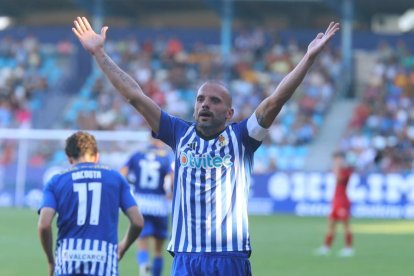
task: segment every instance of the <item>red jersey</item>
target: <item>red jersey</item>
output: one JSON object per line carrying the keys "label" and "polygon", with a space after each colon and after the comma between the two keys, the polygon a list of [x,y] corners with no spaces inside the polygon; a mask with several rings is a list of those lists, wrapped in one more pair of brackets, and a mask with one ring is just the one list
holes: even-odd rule
{"label": "red jersey", "polygon": [[334,207],[349,207],[350,203],[346,191],[349,180],[354,170],[350,167],[342,167],[339,173],[339,177],[337,177],[336,182],[335,192],[334,194],[333,203],[332,201]]}

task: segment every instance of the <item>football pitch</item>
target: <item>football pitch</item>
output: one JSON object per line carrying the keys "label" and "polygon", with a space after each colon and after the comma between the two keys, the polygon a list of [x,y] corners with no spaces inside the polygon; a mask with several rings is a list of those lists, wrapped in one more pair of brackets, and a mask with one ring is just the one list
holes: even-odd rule
{"label": "football pitch", "polygon": [[[274,216],[250,216],[250,230],[253,252],[250,259],[252,264],[253,275],[310,276],[337,276],[344,275],[407,276],[414,275],[414,221],[352,219],[356,253],[354,257],[344,258],[339,257],[335,254],[343,246],[343,233],[339,231],[334,243],[332,255],[322,257],[313,255],[313,250],[321,245],[327,221],[323,218],[310,218],[276,215]],[[37,237],[37,215],[35,211],[27,209],[18,209],[0,208],[0,276],[47,275],[46,262]],[[138,275],[138,270],[135,261],[135,250],[131,248],[120,264],[120,275]],[[164,275],[169,275],[172,259],[166,252]],[[120,234],[124,233],[126,221],[122,218]],[[53,237],[56,238],[56,230]]]}

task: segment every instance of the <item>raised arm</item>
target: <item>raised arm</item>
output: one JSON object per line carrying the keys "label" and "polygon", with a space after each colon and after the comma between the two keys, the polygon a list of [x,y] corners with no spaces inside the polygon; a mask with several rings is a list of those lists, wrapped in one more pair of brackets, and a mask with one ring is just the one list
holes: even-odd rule
{"label": "raised arm", "polygon": [[78,17],[74,22],[74,27],[72,30],[78,38],[85,49],[93,55],[100,68],[120,94],[143,116],[154,132],[158,133],[161,113],[161,109],[154,101],[144,94],[141,88],[136,81],[120,68],[114,62],[106,53],[103,47],[106,36],[107,26],[103,27],[100,34],[96,34],[85,17]]}
{"label": "raised arm", "polygon": [[339,23],[331,22],[325,33],[319,33],[313,41],[309,45],[306,54],[292,71],[286,76],[283,79],[272,94],[261,102],[256,110],[256,115],[260,125],[265,128],[269,128],[285,103],[289,100],[299,85],[300,85],[309,69],[317,56],[322,50],[323,48],[339,29]]}

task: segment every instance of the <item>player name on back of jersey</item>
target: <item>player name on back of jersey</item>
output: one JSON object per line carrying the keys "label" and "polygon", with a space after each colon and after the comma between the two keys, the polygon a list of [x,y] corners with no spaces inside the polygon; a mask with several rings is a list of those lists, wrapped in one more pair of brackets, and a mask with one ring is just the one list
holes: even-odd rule
{"label": "player name on back of jersey", "polygon": [[101,172],[102,171],[88,170],[82,170],[72,173],[72,180],[76,180],[88,178],[89,179],[99,179],[102,177]]}

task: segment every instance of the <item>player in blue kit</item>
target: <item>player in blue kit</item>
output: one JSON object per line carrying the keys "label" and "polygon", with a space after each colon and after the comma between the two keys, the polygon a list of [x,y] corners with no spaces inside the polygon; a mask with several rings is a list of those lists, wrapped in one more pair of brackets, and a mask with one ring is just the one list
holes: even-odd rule
{"label": "player in blue kit", "polygon": [[238,123],[230,123],[234,112],[230,93],[223,84],[216,82],[206,82],[198,89],[194,110],[195,123],[182,120],[172,116],[161,110],[159,106],[143,92],[137,82],[118,67],[105,52],[103,47],[108,27],[103,27],[100,34],[95,33],[86,19],[78,17],[75,21],[73,31],[83,45],[94,57],[101,69],[121,95],[143,116],[151,128],[154,136],[169,145],[175,152],[175,168],[172,211],[172,234],[168,249],[174,257],[171,275],[251,275],[249,258],[251,251],[247,209],[248,195],[253,163],[253,154],[260,145],[271,125],[283,106],[303,80],[318,54],[339,29],[339,24],[332,22],[324,33],[319,33],[309,45],[306,54],[296,66],[281,82],[272,94],[262,101],[250,117]]}
{"label": "player in blue kit", "polygon": [[[120,172],[134,183],[135,193],[136,199],[145,221],[145,225],[138,240],[138,248],[137,259],[140,269],[140,276],[149,275],[152,269],[152,276],[161,276],[163,265],[163,248],[164,242],[168,235],[168,216],[171,209],[169,200],[167,198],[171,195],[172,175],[172,158],[170,153],[162,142],[156,139],[152,139],[151,145],[147,150],[134,153],[127,162]],[[150,262],[149,246],[150,238],[154,238],[154,258],[151,267]]]}
{"label": "player in blue kit", "polygon": [[[118,275],[118,262],[132,243],[136,240],[142,229],[144,222],[143,218],[132,195],[128,184],[118,172],[97,164],[99,155],[95,137],[87,133],[79,131],[67,138],[66,142],[65,151],[69,161],[73,166],[69,169],[53,177],[47,184],[44,190],[38,225],[39,237],[49,265],[49,275]],[[130,223],[128,230],[121,242],[118,245],[118,227],[119,207],[129,219]],[[57,223],[58,231],[55,253],[53,255],[52,229],[51,225],[56,213],[58,213]]]}

